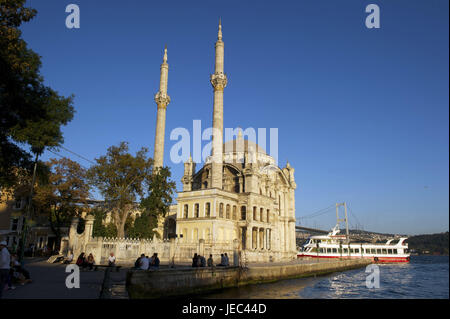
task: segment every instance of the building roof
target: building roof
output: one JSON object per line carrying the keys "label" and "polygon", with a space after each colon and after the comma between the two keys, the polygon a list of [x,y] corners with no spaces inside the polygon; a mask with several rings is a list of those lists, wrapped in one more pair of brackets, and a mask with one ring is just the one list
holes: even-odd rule
{"label": "building roof", "polygon": [[253,141],[245,140],[242,138],[237,137],[239,138],[228,141],[223,144],[223,153],[244,152],[248,153],[247,152],[251,153],[255,152],[259,153],[266,154],[265,150]]}

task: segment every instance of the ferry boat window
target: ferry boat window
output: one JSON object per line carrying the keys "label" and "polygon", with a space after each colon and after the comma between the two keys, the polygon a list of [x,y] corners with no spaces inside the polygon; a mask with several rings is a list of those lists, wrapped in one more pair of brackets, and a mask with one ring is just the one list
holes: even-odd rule
{"label": "ferry boat window", "polygon": [[335,253],[337,253],[337,248],[332,248],[332,252]]}
{"label": "ferry boat window", "polygon": [[370,254],[370,249],[365,249],[365,253],[368,254]]}
{"label": "ferry boat window", "polygon": [[331,248],[327,248],[327,253],[331,253]]}
{"label": "ferry boat window", "polygon": [[320,253],[324,253],[324,249],[323,248],[319,248],[319,251]]}
{"label": "ferry boat window", "polygon": [[388,254],[392,254],[392,249],[388,249]]}
{"label": "ferry boat window", "polygon": [[355,253],[359,253],[359,248],[355,248]]}
{"label": "ferry boat window", "polygon": [[354,249],[352,247],[350,250],[351,255],[352,254],[354,253]]}
{"label": "ferry boat window", "polygon": [[397,254],[397,249],[393,249],[393,253],[396,254]]}
{"label": "ferry boat window", "polygon": [[343,251],[346,255],[348,253],[348,249],[346,248],[344,248]]}
{"label": "ferry boat window", "polygon": [[381,254],[381,249],[378,249],[376,250],[377,254]]}
{"label": "ferry boat window", "polygon": [[382,249],[382,254],[387,254],[387,249]]}

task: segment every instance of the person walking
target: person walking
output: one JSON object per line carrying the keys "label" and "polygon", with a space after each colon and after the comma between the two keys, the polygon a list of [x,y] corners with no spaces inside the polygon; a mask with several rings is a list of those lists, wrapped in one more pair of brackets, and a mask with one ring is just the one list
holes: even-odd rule
{"label": "person walking", "polygon": [[2,297],[3,291],[8,281],[9,275],[10,275],[11,257],[9,252],[7,248],[7,244],[6,241],[1,241],[0,244],[0,300]]}

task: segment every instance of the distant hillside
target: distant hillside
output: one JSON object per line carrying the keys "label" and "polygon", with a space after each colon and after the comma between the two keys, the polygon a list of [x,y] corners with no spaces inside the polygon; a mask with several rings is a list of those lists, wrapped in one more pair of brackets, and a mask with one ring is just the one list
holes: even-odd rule
{"label": "distant hillside", "polygon": [[409,237],[407,241],[406,241],[409,245],[410,252],[415,252],[421,254],[430,254],[449,255],[449,232],[444,232],[446,233],[430,234],[421,235],[413,236]]}

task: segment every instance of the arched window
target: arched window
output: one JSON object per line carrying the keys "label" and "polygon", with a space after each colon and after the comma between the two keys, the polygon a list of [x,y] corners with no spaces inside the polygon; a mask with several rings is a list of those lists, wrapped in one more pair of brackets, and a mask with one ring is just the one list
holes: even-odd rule
{"label": "arched window", "polygon": [[228,203],[226,206],[226,218],[229,219],[230,219],[230,206]]}
{"label": "arched window", "polygon": [[206,204],[206,210],[205,215],[206,217],[210,217],[211,206],[209,202],[207,203]]}
{"label": "arched window", "polygon": [[256,222],[257,218],[257,208],[255,205],[253,208],[253,220],[255,220]]}
{"label": "arched window", "polygon": [[260,209],[260,221],[263,222],[264,221],[263,214],[263,210],[265,209],[261,208]]}
{"label": "arched window", "polygon": [[233,209],[233,220],[237,220],[237,208],[234,204]]}
{"label": "arched window", "polygon": [[246,220],[246,206],[241,206],[241,220]]}
{"label": "arched window", "polygon": [[206,180],[203,184],[204,189],[207,189],[208,187],[208,183]]}
{"label": "arched window", "polygon": [[270,211],[271,210],[267,209],[267,216],[266,220],[269,224],[270,220]]}
{"label": "arched window", "polygon": [[194,217],[197,218],[199,217],[199,205],[197,202],[194,207]]}
{"label": "arched window", "polygon": [[188,206],[186,203],[184,206],[184,218],[188,218]]}
{"label": "arched window", "polygon": [[219,208],[219,217],[222,218],[223,218],[223,205],[224,207],[223,203],[220,203]]}

